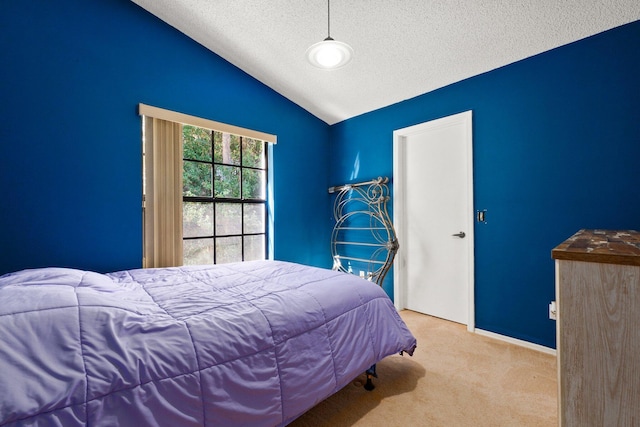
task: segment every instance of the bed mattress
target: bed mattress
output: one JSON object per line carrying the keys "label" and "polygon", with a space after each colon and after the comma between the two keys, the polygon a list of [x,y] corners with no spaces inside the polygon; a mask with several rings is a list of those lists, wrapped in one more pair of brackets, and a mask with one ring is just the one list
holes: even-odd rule
{"label": "bed mattress", "polygon": [[333,394],[382,358],[398,352],[412,353],[417,343],[380,286],[345,273],[279,261],[257,261],[222,265],[130,270],[105,274],[64,268],[29,269],[0,277],[0,425],[69,426],[284,426],[320,401]]}

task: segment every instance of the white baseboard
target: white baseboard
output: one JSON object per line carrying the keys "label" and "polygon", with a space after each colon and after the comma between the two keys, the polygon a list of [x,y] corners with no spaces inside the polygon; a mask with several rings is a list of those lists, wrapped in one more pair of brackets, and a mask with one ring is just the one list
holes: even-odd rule
{"label": "white baseboard", "polygon": [[510,343],[541,352],[555,356],[557,355],[556,350],[548,347],[536,344],[526,341],[491,332],[475,328],[474,332],[480,335]]}

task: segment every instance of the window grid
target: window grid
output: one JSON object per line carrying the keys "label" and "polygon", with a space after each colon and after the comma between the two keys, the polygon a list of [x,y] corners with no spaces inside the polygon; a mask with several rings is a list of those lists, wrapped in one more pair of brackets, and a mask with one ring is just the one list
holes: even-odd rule
{"label": "window grid", "polygon": [[[212,177],[212,183],[211,196],[183,196],[183,202],[212,203],[213,207],[212,230],[212,235],[189,237],[184,237],[183,240],[198,240],[213,239],[213,264],[218,263],[218,238],[240,237],[241,245],[241,260],[244,261],[246,256],[245,250],[246,244],[245,238],[249,236],[264,236],[264,259],[268,257],[267,251],[268,245],[268,213],[266,195],[266,188],[268,184],[268,157],[267,142],[262,140],[262,161],[265,167],[245,166],[243,162],[245,137],[239,136],[240,156],[238,165],[215,161],[215,131],[212,129],[210,138],[211,150],[211,161],[183,158],[183,162],[190,162],[211,165]],[[239,180],[240,185],[239,198],[217,197],[215,189],[215,166],[226,166],[237,167],[240,173]],[[225,203],[241,205],[240,222],[240,233],[218,234],[216,230],[218,205]],[[244,182],[243,175],[246,169],[263,172],[265,179],[265,198],[244,198]],[[245,232],[245,207],[251,204],[264,205],[264,233]]]}

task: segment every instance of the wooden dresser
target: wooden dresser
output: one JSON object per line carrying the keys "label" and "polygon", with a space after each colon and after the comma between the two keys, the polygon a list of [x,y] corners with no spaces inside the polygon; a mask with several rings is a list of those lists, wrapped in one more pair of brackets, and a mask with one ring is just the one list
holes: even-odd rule
{"label": "wooden dresser", "polygon": [[559,422],[562,427],[611,426],[640,426],[640,232],[629,230],[581,230],[551,251],[556,263],[557,333]]}

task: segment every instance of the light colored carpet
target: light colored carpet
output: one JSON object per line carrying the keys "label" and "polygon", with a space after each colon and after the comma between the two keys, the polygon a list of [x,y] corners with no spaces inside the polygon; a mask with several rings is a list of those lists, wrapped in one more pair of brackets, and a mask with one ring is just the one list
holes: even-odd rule
{"label": "light colored carpet", "polygon": [[387,357],[377,365],[378,378],[374,379],[375,389],[370,392],[364,390],[365,375],[361,376],[293,422],[290,427],[350,426],[391,427],[403,425],[414,426],[462,427],[466,426],[517,427],[557,426],[557,368],[555,356],[543,353],[468,332],[463,325],[409,311],[401,311],[401,316],[417,339],[418,345],[413,357],[396,355]]}

